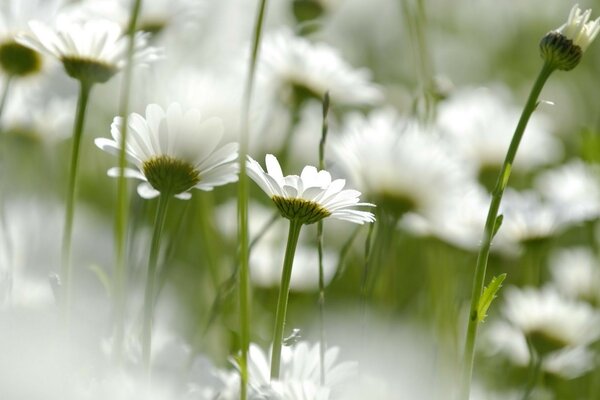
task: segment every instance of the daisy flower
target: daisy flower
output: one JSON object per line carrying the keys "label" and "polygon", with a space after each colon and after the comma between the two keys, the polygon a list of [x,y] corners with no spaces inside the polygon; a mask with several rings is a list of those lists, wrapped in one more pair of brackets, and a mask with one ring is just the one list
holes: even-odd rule
{"label": "daisy flower", "polygon": [[331,141],[334,158],[333,162],[340,166],[358,187],[384,209],[399,217],[410,211],[425,215],[430,215],[441,207],[450,194],[456,193],[469,184],[473,180],[469,173],[450,150],[448,142],[439,137],[436,132],[424,129],[415,121],[403,118],[391,109],[374,110],[366,117],[359,114],[354,114],[348,117],[342,129],[342,133]]}
{"label": "daisy flower", "polygon": [[275,91],[283,102],[289,104],[300,104],[306,99],[312,97],[321,99],[326,91],[330,92],[332,102],[340,104],[361,105],[371,105],[380,102],[384,96],[378,86],[371,82],[370,73],[366,68],[355,69],[346,62],[336,49],[324,43],[312,43],[304,38],[295,36],[290,30],[282,30],[266,36],[261,45],[261,71],[269,76],[268,82],[275,82]]}
{"label": "daisy flower", "polygon": [[[119,24],[108,20],[96,19],[83,22],[65,21],[57,28],[53,29],[38,21],[31,21],[29,25],[31,32],[18,35],[16,40],[21,44],[43,53],[49,54],[61,61],[68,75],[75,79],[91,84],[96,83],[104,83],[125,66],[128,40]],[[135,40],[134,61],[141,64],[153,61],[159,58],[158,50],[147,45],[147,35],[138,32]]]}
{"label": "daisy flower", "polygon": [[599,327],[600,317],[597,312],[588,304],[563,298],[553,287],[547,287],[540,289],[528,288],[520,289],[512,287],[506,290],[504,307],[502,311],[504,316],[511,325],[521,331],[532,343],[537,352],[542,355],[564,348],[583,346],[590,344],[600,337],[600,331]]}
{"label": "daisy flower", "polygon": [[574,248],[564,249],[554,253],[550,259],[550,268],[554,283],[560,292],[569,298],[587,301],[594,305],[600,305],[600,293],[597,288],[600,287],[600,267],[599,269],[597,258],[590,249],[583,247],[576,247]]}
{"label": "daisy flower", "polygon": [[252,158],[248,156],[248,174],[273,201],[283,216],[290,220],[296,220],[303,224],[311,224],[328,217],[360,224],[367,222],[374,222],[374,215],[370,212],[355,210],[355,206],[375,206],[372,204],[359,202],[360,191],[344,189],[345,183],[344,179],[333,180],[329,172],[323,170],[319,171],[313,166],[306,166],[300,176],[290,175],[284,177],[279,163],[275,156],[268,154],[265,159],[267,172]]}
{"label": "daisy flower", "polygon": [[[134,113],[130,114],[126,150],[127,157],[138,169],[125,169],[125,176],[144,181],[138,187],[138,194],[142,197],[148,199],[156,197],[160,194],[171,195],[181,199],[188,199],[192,196],[188,191],[194,188],[209,191],[218,186],[237,181],[238,168],[237,159],[238,143],[230,143],[216,149],[223,133],[223,125],[220,119],[215,117],[203,119],[199,111],[195,109],[190,109],[184,112],[178,103],[172,103],[166,111],[156,104],[147,105],[145,116]],[[99,138],[94,141],[101,150],[118,155],[120,148],[123,119],[116,116],[111,126],[111,132],[113,139]],[[119,168],[113,168],[108,171],[109,176],[115,177],[119,176]]]}

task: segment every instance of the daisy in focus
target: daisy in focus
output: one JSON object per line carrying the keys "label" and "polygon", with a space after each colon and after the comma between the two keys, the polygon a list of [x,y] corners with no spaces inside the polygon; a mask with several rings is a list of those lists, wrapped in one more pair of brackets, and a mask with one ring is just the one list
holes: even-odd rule
{"label": "daisy in focus", "polygon": [[272,155],[268,154],[265,159],[267,172],[252,158],[248,157],[248,174],[273,201],[283,216],[288,219],[297,221],[303,224],[311,224],[328,217],[347,221],[359,224],[376,221],[374,215],[370,212],[355,210],[356,206],[366,206],[373,207],[373,204],[359,202],[360,191],[344,189],[345,179],[332,180],[331,175],[326,170],[318,171],[314,166],[306,166],[300,176],[290,175],[284,177],[278,160]]}
{"label": "daisy in focus", "polygon": [[[91,84],[106,82],[126,65],[127,38],[119,24],[108,20],[96,19],[84,22],[64,21],[57,28],[53,29],[38,21],[31,21],[29,25],[31,32],[18,35],[16,40],[21,44],[43,53],[51,55],[61,61],[68,75],[75,79]],[[136,64],[142,64],[157,60],[160,56],[159,50],[147,45],[147,35],[137,33],[133,59]]]}
{"label": "daisy in focus", "polygon": [[[134,112],[129,116],[126,153],[129,160],[134,163],[138,170],[126,169],[124,175],[144,181],[138,186],[138,194],[145,199],[155,198],[160,194],[185,199],[191,198],[190,190],[194,188],[209,191],[218,186],[237,181],[238,175],[238,143],[229,143],[217,149],[223,133],[223,125],[220,119],[215,117],[203,119],[199,111],[195,109],[184,111],[178,103],[173,103],[165,110],[155,104],[148,105],[144,117]],[[123,119],[116,116],[111,126],[111,133],[114,139],[99,138],[94,141],[101,150],[118,155],[120,148]],[[119,168],[113,168],[108,171],[110,177],[119,177]]]}

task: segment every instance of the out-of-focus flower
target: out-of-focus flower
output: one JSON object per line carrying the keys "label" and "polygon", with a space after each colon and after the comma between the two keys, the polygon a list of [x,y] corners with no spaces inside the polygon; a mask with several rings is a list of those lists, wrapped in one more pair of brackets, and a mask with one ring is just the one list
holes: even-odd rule
{"label": "out-of-focus flower", "polygon": [[[268,355],[261,348],[254,344],[250,345],[248,362],[249,386],[250,398],[257,399],[261,398],[295,400],[325,400],[330,398],[330,394],[334,394],[340,391],[357,372],[357,364],[349,361],[339,362],[338,360],[340,349],[336,347],[329,347],[325,353],[325,385],[321,385],[319,359],[320,355],[319,344],[312,344],[302,341],[292,346],[283,348],[280,379],[275,381],[271,381]],[[222,372],[220,376],[225,386],[217,400],[231,400],[239,398],[239,372]]]}
{"label": "out-of-focus flower", "polygon": [[543,202],[538,193],[532,191],[522,192],[507,189],[504,197],[504,201],[501,207],[501,212],[504,216],[501,228],[498,233],[498,237],[502,238],[514,243],[523,244],[530,242],[537,241],[549,238],[557,234],[564,228],[567,221],[562,220],[558,211],[553,205]]}
{"label": "out-of-focus flower", "polygon": [[562,296],[553,287],[545,287],[541,289],[528,288],[520,289],[512,287],[505,290],[505,303],[502,310],[503,315],[512,326],[522,332],[525,337],[529,340],[540,355],[545,355],[558,350],[588,345],[600,337],[600,315],[589,304],[567,299]]}
{"label": "out-of-focus flower", "polygon": [[330,92],[332,102],[340,104],[375,104],[381,101],[383,96],[378,86],[370,81],[370,72],[366,69],[354,69],[344,60],[336,49],[324,43],[315,44],[302,37],[298,37],[288,30],[283,30],[266,35],[261,45],[260,66],[260,71],[269,76],[268,82],[272,83],[276,94],[285,104],[298,105],[308,98],[314,97],[321,99],[326,91]]}
{"label": "out-of-focus flower", "polygon": [[589,21],[591,14],[591,8],[583,12],[576,4],[571,10],[568,19],[566,23],[556,30],[551,32],[544,36],[540,43],[541,54],[546,63],[554,68],[567,71],[572,69],[579,64],[583,53],[598,34],[600,31],[600,18],[593,21]]}
{"label": "out-of-focus flower", "polygon": [[[29,25],[32,32],[18,35],[16,40],[22,44],[40,52],[49,54],[61,61],[68,75],[75,79],[88,83],[102,83],[107,81],[126,65],[127,38],[118,24],[108,20],[98,19],[84,22],[73,22],[65,21],[55,30],[38,21],[31,21]],[[138,65],[154,61],[160,57],[158,50],[147,45],[147,37],[139,32],[135,42],[134,60]]]}
{"label": "out-of-focus flower", "polygon": [[367,222],[374,222],[374,215],[370,212],[355,210],[356,206],[375,206],[371,204],[359,202],[360,191],[344,189],[345,179],[337,179],[332,181],[331,175],[325,170],[318,171],[314,166],[305,166],[300,176],[290,175],[284,177],[278,160],[272,155],[268,154],[265,159],[267,172],[252,158],[248,156],[248,174],[273,201],[283,216],[290,220],[297,220],[303,224],[311,224],[328,217],[360,224]]}
{"label": "out-of-focus flower", "polygon": [[469,175],[460,164],[460,160],[452,155],[448,143],[440,139],[435,133],[422,129],[415,121],[403,119],[390,109],[374,111],[366,118],[361,115],[353,115],[348,118],[343,128],[343,134],[338,137],[333,137],[331,141],[335,165],[343,168],[361,190],[381,207],[399,216],[411,210],[427,216],[440,207],[445,198],[461,190],[470,184]]}
{"label": "out-of-focus flower", "polygon": [[[449,136],[462,157],[482,174],[487,168],[497,168],[502,164],[522,109],[511,103],[507,90],[500,87],[491,88],[466,88],[453,93],[449,98],[439,104],[437,121],[441,131]],[[551,135],[550,124],[540,113],[533,115],[528,125],[527,132],[522,141],[513,168],[518,171],[526,171],[556,161],[562,154],[562,146],[558,140]],[[498,172],[494,170],[494,179]]]}
{"label": "out-of-focus flower", "polygon": [[599,306],[600,302],[600,270],[597,258],[590,249],[583,247],[577,247],[557,251],[550,259],[550,268],[552,273],[554,284],[562,293],[570,298],[587,301]]}
{"label": "out-of-focus flower", "polygon": [[[154,0],[143,2],[138,19],[137,26],[138,30],[154,34],[159,33],[168,28],[174,26],[179,26],[199,19],[204,13],[207,6],[207,2],[202,0]],[[83,21],[96,18],[104,18],[118,23],[125,30],[129,22],[131,10],[131,0],[87,0],[78,4],[69,11],[69,18]]]}
{"label": "out-of-focus flower", "polygon": [[[126,168],[125,176],[145,181],[138,186],[138,194],[142,197],[148,199],[162,194],[188,200],[192,196],[188,191],[194,188],[210,192],[214,187],[237,181],[238,168],[238,143],[229,143],[217,149],[223,130],[222,122],[219,118],[213,117],[204,120],[197,109],[191,109],[184,112],[179,104],[173,102],[166,111],[156,104],[149,104],[146,109],[145,117],[133,112],[128,119],[128,133],[126,147],[126,153],[130,161],[134,163],[138,170]],[[121,134],[123,121],[122,117],[115,117],[111,126],[113,140],[102,138],[95,139],[96,145],[103,150],[116,155],[120,150]],[[119,176],[119,167],[108,170],[109,176]]]}
{"label": "out-of-focus flower", "polygon": [[574,222],[592,220],[600,216],[600,172],[598,167],[579,160],[573,160],[554,169],[548,170],[538,175],[534,183],[536,188],[549,203],[554,205],[560,214],[562,220]]}

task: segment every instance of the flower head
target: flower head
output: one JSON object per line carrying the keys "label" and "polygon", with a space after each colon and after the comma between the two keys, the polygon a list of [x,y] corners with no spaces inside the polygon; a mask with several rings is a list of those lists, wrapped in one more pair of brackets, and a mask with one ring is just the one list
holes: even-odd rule
{"label": "flower head", "polygon": [[591,8],[583,12],[576,4],[571,10],[569,17],[566,23],[556,30],[548,33],[540,42],[540,47],[542,58],[554,68],[567,71],[573,69],[580,61],[583,53],[598,34],[600,31],[600,18],[590,22]]}
{"label": "flower head", "polygon": [[265,159],[267,172],[252,158],[248,156],[248,174],[271,198],[285,218],[292,220],[298,220],[304,224],[311,224],[329,217],[361,224],[375,221],[374,215],[370,212],[355,210],[354,206],[373,206],[372,204],[359,202],[360,191],[344,189],[345,179],[333,180],[328,172],[323,170],[319,171],[314,166],[306,166],[300,176],[290,175],[284,177],[278,160],[272,155],[268,154]]}
{"label": "flower head", "polygon": [[[76,79],[90,83],[104,83],[125,66],[126,61],[127,45],[127,38],[118,24],[108,20],[99,19],[83,22],[66,22],[61,27],[54,30],[37,21],[30,22],[31,33],[17,35],[17,42],[38,51],[55,57],[61,61],[68,75]],[[149,62],[157,59],[159,55],[157,49],[147,46],[147,36],[138,32],[136,39],[136,46],[134,56],[134,60],[139,63]]]}
{"label": "flower head", "polygon": [[[155,104],[147,105],[145,117],[135,113],[131,114],[128,120],[128,131],[126,153],[130,161],[134,163],[139,170],[126,169],[124,175],[144,181],[138,188],[139,195],[144,198],[153,198],[160,194],[173,195],[182,199],[190,199],[189,190],[195,188],[208,191],[217,186],[236,181],[238,171],[237,156],[238,143],[230,143],[216,149],[224,130],[220,118],[213,117],[203,120],[198,110],[192,109],[184,112],[179,104],[173,103],[165,110]],[[111,127],[112,140],[103,138],[96,139],[95,144],[104,151],[119,154],[124,119],[116,116]],[[113,168],[108,171],[110,176],[119,176],[119,168]]]}

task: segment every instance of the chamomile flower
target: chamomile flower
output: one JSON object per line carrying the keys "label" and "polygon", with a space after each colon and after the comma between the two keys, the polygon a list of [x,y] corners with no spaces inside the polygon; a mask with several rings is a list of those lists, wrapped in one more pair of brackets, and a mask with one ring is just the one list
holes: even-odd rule
{"label": "chamomile flower", "polygon": [[[127,39],[122,29],[117,23],[102,19],[97,19],[84,22],[64,21],[55,30],[38,21],[31,21],[29,25],[31,32],[18,35],[17,42],[40,52],[48,54],[61,61],[68,75],[75,79],[92,84],[97,83],[104,83],[125,66],[127,49]],[[157,49],[147,46],[147,36],[138,32],[135,43],[134,61],[139,64],[153,61],[159,58],[159,53]]]}
{"label": "chamomile flower", "polygon": [[540,48],[542,57],[548,64],[554,68],[567,71],[572,69],[579,64],[583,53],[600,32],[600,17],[590,22],[591,8],[583,12],[578,5],[574,5],[571,10],[567,22],[556,30],[548,33],[540,42]]}
{"label": "chamomile flower", "polygon": [[600,293],[598,289],[600,286],[600,270],[597,259],[590,249],[583,247],[577,247],[558,251],[551,257],[550,268],[554,283],[560,292],[570,298],[588,301],[593,304],[600,305]]}
{"label": "chamomile flower", "polygon": [[337,103],[355,105],[371,105],[380,102],[384,96],[378,86],[371,82],[370,73],[367,69],[355,69],[346,62],[336,49],[324,43],[312,43],[304,38],[295,36],[290,30],[283,30],[265,36],[264,40],[261,46],[261,71],[270,77],[269,81],[274,82],[277,95],[286,104],[300,104],[306,99],[312,97],[321,99],[325,92],[329,90],[332,102]]}
{"label": "chamomile flower", "polygon": [[564,348],[588,345],[600,337],[600,316],[591,306],[585,303],[567,299],[562,296],[552,287],[545,287],[540,290],[532,288],[517,289],[513,287],[506,290],[503,314],[510,324],[521,331],[532,344],[538,353],[542,355]]}
{"label": "chamomile flower", "polygon": [[391,109],[374,110],[368,117],[357,114],[349,116],[343,128],[343,133],[331,141],[334,157],[334,162],[342,168],[355,184],[380,206],[398,216],[410,211],[414,211],[427,216],[440,208],[440,204],[451,194],[468,185],[472,179],[449,149],[449,144],[433,132],[423,129],[415,121],[404,119]]}
{"label": "chamomile flower", "polygon": [[248,156],[248,174],[273,201],[286,219],[298,221],[302,224],[311,224],[328,217],[360,224],[367,222],[374,222],[374,215],[370,212],[355,210],[356,206],[375,206],[371,204],[359,202],[360,191],[344,189],[346,181],[342,179],[332,180],[330,173],[324,170],[318,171],[314,166],[306,166],[300,176],[290,175],[284,177],[279,163],[275,156],[268,154],[265,159],[267,172],[252,158]]}
{"label": "chamomile flower", "polygon": [[[223,126],[221,120],[215,117],[203,119],[199,111],[195,109],[184,111],[179,104],[173,103],[165,110],[155,104],[148,105],[144,116],[134,113],[130,114],[126,150],[127,157],[138,169],[125,169],[125,176],[144,181],[138,187],[138,195],[147,199],[156,197],[160,194],[171,195],[181,199],[188,199],[192,196],[188,191],[194,188],[209,191],[218,186],[237,181],[238,168],[237,159],[238,143],[230,143],[217,148],[223,132]],[[112,139],[98,138],[95,142],[100,149],[115,154],[119,154],[123,119],[116,116],[111,126]],[[113,168],[108,171],[109,176],[119,176],[119,168]]]}
{"label": "chamomile flower", "polygon": [[561,215],[561,219],[566,221],[577,222],[592,220],[600,216],[600,171],[597,166],[576,159],[558,167],[544,172],[537,176],[534,183],[536,188],[542,195],[544,199],[555,206]]}

